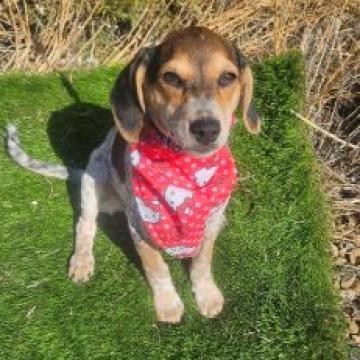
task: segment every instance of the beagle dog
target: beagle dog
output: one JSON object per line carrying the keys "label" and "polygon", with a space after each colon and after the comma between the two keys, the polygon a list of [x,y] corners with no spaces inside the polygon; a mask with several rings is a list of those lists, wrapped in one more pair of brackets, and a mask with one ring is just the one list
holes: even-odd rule
{"label": "beagle dog", "polygon": [[[235,108],[240,107],[245,127],[252,134],[260,132],[260,119],[251,104],[253,88],[253,78],[250,68],[241,52],[231,43],[219,35],[203,27],[190,27],[169,33],[162,43],[156,46],[141,49],[117,79],[111,93],[111,104],[115,125],[101,145],[91,153],[89,162],[85,170],[70,169],[62,166],[48,164],[32,158],[23,151],[13,125],[7,126],[7,146],[10,156],[20,165],[41,174],[66,179],[81,176],[81,214],[76,225],[75,244],[67,275],[76,283],[88,281],[94,271],[93,247],[98,213],[124,211],[127,216],[130,232],[152,292],[157,319],[162,322],[179,323],[185,309],[171,279],[168,267],[162,256],[162,250],[168,249],[167,253],[180,257],[191,257],[190,278],[198,309],[201,314],[210,318],[220,314],[225,299],[214,281],[211,269],[213,247],[224,221],[224,212],[235,181],[234,163],[226,144],[233,124]],[[215,179],[220,170],[225,176]],[[167,168],[165,162],[170,162],[171,167]]]}

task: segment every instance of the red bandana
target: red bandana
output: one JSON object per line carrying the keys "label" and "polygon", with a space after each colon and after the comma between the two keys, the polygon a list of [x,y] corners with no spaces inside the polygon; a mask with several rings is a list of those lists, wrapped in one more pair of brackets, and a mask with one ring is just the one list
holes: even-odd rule
{"label": "red bandana", "polygon": [[184,152],[155,130],[149,130],[137,143],[130,145],[133,181],[133,190],[139,214],[146,232],[153,244],[170,254],[179,258],[192,257],[198,253],[202,241],[207,218],[210,214],[227,201],[237,181],[235,164],[228,146],[224,146],[208,157],[198,158]]}

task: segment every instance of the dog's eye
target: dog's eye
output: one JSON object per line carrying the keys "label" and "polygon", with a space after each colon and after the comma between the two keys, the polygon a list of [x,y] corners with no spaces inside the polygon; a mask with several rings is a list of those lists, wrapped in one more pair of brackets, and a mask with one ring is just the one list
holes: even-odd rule
{"label": "dog's eye", "polygon": [[218,82],[219,86],[224,87],[228,86],[229,85],[233,82],[234,82],[237,77],[236,74],[229,72],[225,72],[219,77]]}
{"label": "dog's eye", "polygon": [[176,73],[172,72],[165,72],[162,77],[165,83],[166,82],[168,84],[177,88],[180,88],[184,86],[184,82]]}

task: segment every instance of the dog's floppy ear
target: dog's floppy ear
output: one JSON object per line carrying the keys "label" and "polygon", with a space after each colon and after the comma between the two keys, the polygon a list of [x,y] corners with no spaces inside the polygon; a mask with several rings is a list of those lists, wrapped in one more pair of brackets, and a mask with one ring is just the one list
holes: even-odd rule
{"label": "dog's floppy ear", "polygon": [[150,48],[143,48],[137,53],[131,62],[122,72],[117,79],[111,93],[111,105],[114,118],[116,125],[124,139],[129,142],[134,142],[138,141],[139,136],[144,124],[144,118],[145,108],[143,90],[143,86],[145,79],[146,69],[155,51],[155,47]]}
{"label": "dog's floppy ear", "polygon": [[258,114],[253,106],[251,102],[253,93],[253,78],[251,70],[248,64],[246,59],[240,51],[235,47],[238,68],[240,74],[239,79],[241,87],[240,90],[240,101],[239,105],[241,109],[242,113],[243,120],[246,128],[250,133],[255,134],[260,133],[261,123],[260,118]]}

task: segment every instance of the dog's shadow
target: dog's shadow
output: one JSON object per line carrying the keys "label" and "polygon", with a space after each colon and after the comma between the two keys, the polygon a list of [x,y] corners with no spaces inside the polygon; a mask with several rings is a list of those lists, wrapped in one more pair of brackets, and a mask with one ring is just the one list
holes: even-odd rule
{"label": "dog's shadow", "polygon": [[[62,83],[69,94],[74,100],[73,104],[56,111],[52,112],[48,124],[47,132],[53,149],[66,167],[85,169],[92,151],[102,143],[106,135],[113,125],[112,115],[110,109],[81,101],[76,92],[67,78],[61,74]],[[114,244],[119,247],[131,262],[135,264],[142,274],[143,274],[139,256],[137,254],[130,236],[125,214],[119,212],[112,215],[100,213],[98,217],[97,225]],[[71,205],[73,209],[73,217],[74,229],[80,214],[80,182],[67,180],[67,189]]]}

